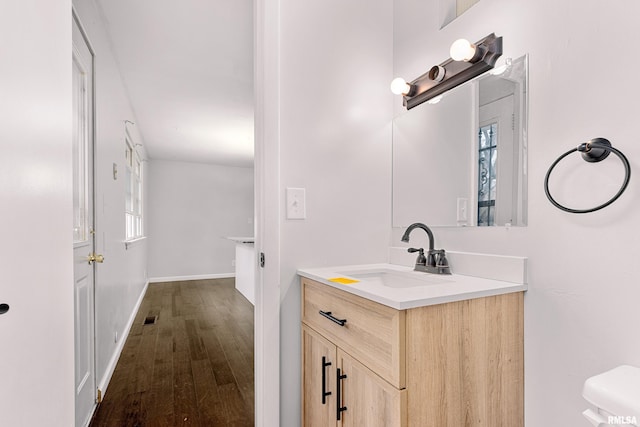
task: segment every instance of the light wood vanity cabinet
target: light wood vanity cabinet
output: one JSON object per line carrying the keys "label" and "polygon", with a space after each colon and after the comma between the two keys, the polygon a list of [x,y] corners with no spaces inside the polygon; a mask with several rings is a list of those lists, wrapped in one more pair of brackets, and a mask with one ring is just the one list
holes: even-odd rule
{"label": "light wood vanity cabinet", "polygon": [[[303,277],[302,282],[302,382],[303,392],[302,423],[304,427],[344,426],[453,427],[477,426],[498,427],[520,427],[524,425],[523,376],[523,293],[519,292],[403,310],[397,310]],[[347,377],[338,380],[338,373]]]}

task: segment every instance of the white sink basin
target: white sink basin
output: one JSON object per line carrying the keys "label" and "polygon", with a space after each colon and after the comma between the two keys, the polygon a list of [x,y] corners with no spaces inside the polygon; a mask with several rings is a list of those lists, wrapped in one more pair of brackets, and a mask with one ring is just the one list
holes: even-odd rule
{"label": "white sink basin", "polygon": [[373,283],[392,288],[408,288],[425,286],[452,282],[451,276],[440,276],[429,273],[410,271],[412,272],[406,272],[383,268],[375,268],[368,270],[363,270],[343,271],[338,273],[340,274],[360,281],[363,283]]}

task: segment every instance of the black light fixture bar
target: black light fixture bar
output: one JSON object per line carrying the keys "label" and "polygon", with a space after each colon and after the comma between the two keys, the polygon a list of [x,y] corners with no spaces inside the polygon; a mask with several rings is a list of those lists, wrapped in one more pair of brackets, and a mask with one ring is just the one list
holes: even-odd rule
{"label": "black light fixture bar", "polygon": [[409,83],[412,89],[408,94],[403,96],[403,104],[408,110],[417,106],[495,67],[497,60],[502,54],[502,37],[497,37],[492,33],[475,43],[476,53],[473,58],[468,61],[457,61],[450,58],[443,62],[438,66],[434,66],[426,73]]}

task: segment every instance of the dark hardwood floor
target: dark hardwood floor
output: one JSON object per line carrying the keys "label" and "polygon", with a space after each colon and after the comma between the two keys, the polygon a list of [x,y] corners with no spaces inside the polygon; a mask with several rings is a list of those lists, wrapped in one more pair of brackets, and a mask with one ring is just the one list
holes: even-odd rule
{"label": "dark hardwood floor", "polygon": [[[234,287],[234,279],[207,280],[157,283],[149,285],[104,398],[92,420],[91,427],[194,426],[254,426],[254,383],[253,360],[254,356],[253,307]],[[144,324],[146,318],[157,316],[155,324]]]}

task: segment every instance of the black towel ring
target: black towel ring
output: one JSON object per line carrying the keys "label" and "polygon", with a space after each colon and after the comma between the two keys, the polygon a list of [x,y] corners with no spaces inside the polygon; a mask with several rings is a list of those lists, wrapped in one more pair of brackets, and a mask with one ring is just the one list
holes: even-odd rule
{"label": "black towel ring", "polygon": [[[596,138],[581,144],[579,146],[566,152],[553,162],[546,174],[544,184],[545,193],[550,202],[558,208],[564,211],[577,214],[594,212],[608,206],[618,199],[625,190],[629,182],[630,178],[631,170],[629,162],[622,152],[612,147],[610,142],[604,138]],[[600,205],[590,209],[574,209],[566,207],[558,203],[551,195],[549,191],[549,178],[551,173],[554,168],[562,159],[576,151],[581,152],[584,160],[588,162],[599,162],[605,159],[612,152],[618,156],[622,162],[625,168],[625,176],[624,181],[619,191],[608,201]]]}

